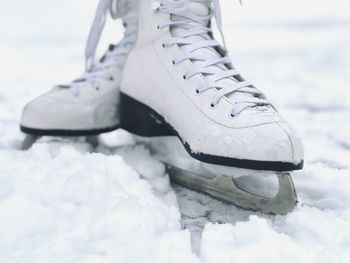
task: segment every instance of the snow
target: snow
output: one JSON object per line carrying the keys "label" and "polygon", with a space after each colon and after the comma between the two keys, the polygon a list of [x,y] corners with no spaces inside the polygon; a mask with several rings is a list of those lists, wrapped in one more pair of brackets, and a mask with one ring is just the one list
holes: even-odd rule
{"label": "snow", "polygon": [[[0,206],[1,210],[0,225],[0,234],[1,262],[92,262],[126,262],[139,262],[140,257],[145,262],[169,262],[177,255],[190,260],[192,256],[189,231],[180,231],[180,215],[176,206],[168,204],[156,196],[150,184],[143,180],[137,172],[127,165],[120,156],[108,156],[96,153],[83,153],[70,146],[58,147],[49,143],[39,143],[27,152],[15,151],[9,154],[7,150],[0,151],[0,158],[3,164],[0,170]],[[165,179],[165,183],[157,183],[153,188],[166,194],[170,188]]]}
{"label": "snow", "polygon": [[[30,99],[44,92],[57,83],[64,83],[76,77],[83,68],[83,48],[96,5],[95,1],[24,1],[15,0],[2,3],[0,22],[0,55],[1,59],[0,96],[0,262],[179,262],[313,262],[350,262],[350,136],[349,114],[350,110],[349,70],[350,66],[350,4],[345,0],[338,0],[336,5],[329,0],[283,1],[272,0],[258,1],[244,1],[243,7],[230,0],[222,0],[225,36],[234,63],[244,76],[264,91],[285,117],[292,123],[303,139],[306,152],[306,168],[293,174],[300,203],[296,210],[285,216],[271,216],[240,209],[178,187],[171,187],[163,165],[150,156],[146,147],[138,143],[127,133],[119,131],[102,136],[96,149],[84,139],[43,138],[28,151],[20,151],[19,146],[24,137],[18,129],[22,107]],[[109,22],[100,51],[110,42],[116,42],[121,32],[120,24],[115,26]]]}
{"label": "snow", "polygon": [[[234,262],[238,257],[240,262],[328,262],[336,256],[338,262],[347,262],[350,256],[349,243],[349,235],[348,220],[338,218],[334,214],[311,208],[304,209],[298,209],[289,216],[286,221],[282,222],[278,219],[274,223],[275,227],[268,220],[260,218],[256,216],[251,216],[248,222],[239,222],[234,226],[226,224],[222,225],[218,225],[208,224],[202,238],[202,257],[211,262]],[[273,229],[280,224],[284,225],[277,227],[277,231]],[[319,227],[327,226],[320,231]],[[324,212],[328,214],[325,218]],[[344,231],[338,232],[340,228]],[[315,220],[319,220],[316,225]]]}

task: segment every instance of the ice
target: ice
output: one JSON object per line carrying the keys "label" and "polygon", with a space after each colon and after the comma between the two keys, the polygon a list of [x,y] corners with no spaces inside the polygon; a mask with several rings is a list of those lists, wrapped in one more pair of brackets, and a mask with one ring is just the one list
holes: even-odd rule
{"label": "ice", "polygon": [[[236,1],[226,0],[221,1],[226,42],[234,63],[245,78],[252,82],[267,94],[285,118],[289,120],[303,138],[306,152],[305,169],[293,174],[300,203],[295,211],[285,216],[270,216],[243,210],[178,187],[171,187],[163,165],[151,157],[146,147],[124,132],[119,131],[100,136],[97,149],[83,138],[60,138],[44,137],[28,151],[19,151],[20,143],[24,137],[18,128],[22,108],[28,100],[46,91],[55,84],[65,83],[77,77],[83,70],[83,49],[96,4],[93,0],[27,1],[14,0],[1,3],[0,30],[0,43],[1,71],[0,78],[0,262],[173,262],[334,262],[350,262],[350,126],[349,122],[350,106],[349,72],[350,64],[350,1],[311,0],[299,1],[285,0],[243,1],[243,8]],[[120,23],[113,27],[109,20],[99,52],[103,51],[109,42],[116,43],[121,35]]]}

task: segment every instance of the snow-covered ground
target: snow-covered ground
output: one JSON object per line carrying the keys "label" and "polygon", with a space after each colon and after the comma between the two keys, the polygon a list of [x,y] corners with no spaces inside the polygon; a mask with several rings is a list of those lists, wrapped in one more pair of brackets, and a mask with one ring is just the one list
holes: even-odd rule
{"label": "snow-covered ground", "polygon": [[[103,136],[99,145],[92,154],[92,146],[83,139],[60,139],[44,138],[29,151],[19,151],[19,145],[24,136],[17,130],[22,107],[30,99],[44,92],[57,83],[67,82],[80,74],[83,67],[83,48],[96,4],[93,0],[25,1],[15,0],[0,2],[0,253],[0,262],[180,262],[350,262],[350,86],[350,3],[346,0],[307,0],[303,1],[283,0],[245,1],[241,8],[237,1],[222,0],[226,39],[234,62],[245,77],[262,89],[303,137],[306,150],[305,170],[293,174],[300,202],[295,211],[285,216],[268,216],[243,210],[199,195],[192,201],[192,192],[176,188],[178,202],[166,176],[162,164],[150,157],[145,147],[136,144],[129,135],[120,131]],[[119,23],[117,27],[110,22],[106,30],[101,50],[111,41],[116,43],[122,32]],[[127,144],[132,146],[117,149],[112,146]]]}

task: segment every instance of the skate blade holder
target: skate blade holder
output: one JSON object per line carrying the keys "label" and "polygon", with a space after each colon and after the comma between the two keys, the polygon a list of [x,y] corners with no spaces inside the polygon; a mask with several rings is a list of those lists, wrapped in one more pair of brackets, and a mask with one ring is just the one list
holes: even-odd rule
{"label": "skate blade holder", "polygon": [[172,165],[165,163],[167,172],[169,174],[171,181],[190,189],[210,195],[214,198],[237,206],[242,208],[269,214],[283,215],[293,211],[298,202],[295,187],[292,179],[289,173],[275,173],[278,180],[278,192],[272,197],[264,197],[246,191],[237,186],[233,177],[225,175],[217,176],[211,179],[197,175]]}

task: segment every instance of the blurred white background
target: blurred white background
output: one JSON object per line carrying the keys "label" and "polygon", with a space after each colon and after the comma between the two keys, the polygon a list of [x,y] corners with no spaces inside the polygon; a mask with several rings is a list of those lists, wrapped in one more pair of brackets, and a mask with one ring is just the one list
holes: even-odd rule
{"label": "blurred white background", "polygon": [[[310,104],[322,102],[322,106],[332,104],[337,96],[340,101],[335,104],[349,104],[344,93],[348,83],[347,70],[350,66],[349,44],[350,40],[350,2],[345,0],[298,0],[246,0],[241,7],[238,0],[221,0],[223,13],[224,29],[228,46],[235,64],[246,77],[269,94],[271,77],[275,79],[278,86],[271,95],[278,98],[285,97],[280,100],[299,105],[300,101],[293,101],[294,97],[286,97],[285,92],[302,94],[297,100],[305,100]],[[11,96],[15,89],[28,95],[27,99],[46,90],[55,84],[69,81],[82,72],[84,63],[83,55],[85,42],[97,3],[93,0],[70,0],[48,1],[34,0],[28,1],[15,0],[0,2],[0,42],[1,72],[0,84],[3,91],[1,96]],[[108,43],[117,42],[122,35],[121,24],[108,22],[99,50],[103,51]],[[297,77],[309,82],[302,90],[292,90]],[[320,98],[319,90],[330,90],[326,98]]]}

